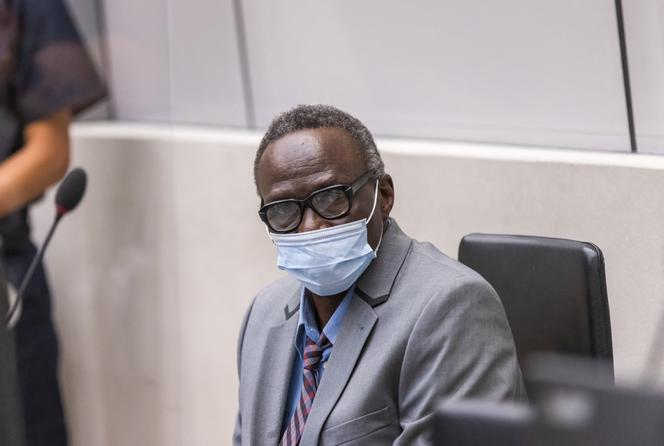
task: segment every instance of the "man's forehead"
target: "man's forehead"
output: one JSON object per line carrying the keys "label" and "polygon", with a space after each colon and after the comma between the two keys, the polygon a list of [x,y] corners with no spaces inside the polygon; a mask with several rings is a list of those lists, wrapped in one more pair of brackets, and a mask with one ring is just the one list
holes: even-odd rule
{"label": "man's forehead", "polygon": [[358,165],[362,166],[364,161],[355,141],[345,130],[338,128],[318,128],[301,130],[290,133],[269,144],[261,160],[261,164],[267,165],[272,170],[291,172],[297,170],[304,173],[332,165],[338,165],[348,169]]}
{"label": "man's forehead", "polygon": [[289,183],[294,182],[315,187],[328,183],[353,181],[357,175],[364,172],[364,161],[355,141],[345,130],[337,128],[318,128],[301,130],[288,134],[269,144],[261,159],[259,167],[259,184],[263,193],[269,193],[268,189],[288,189]]}
{"label": "man's forehead", "polygon": [[361,154],[357,147],[357,143],[347,131],[341,128],[335,127],[322,127],[324,128],[304,129],[298,130],[287,134],[276,140],[271,142],[267,147],[266,152],[280,153],[281,155],[310,156],[315,156],[335,159],[341,157],[349,157],[356,158]]}

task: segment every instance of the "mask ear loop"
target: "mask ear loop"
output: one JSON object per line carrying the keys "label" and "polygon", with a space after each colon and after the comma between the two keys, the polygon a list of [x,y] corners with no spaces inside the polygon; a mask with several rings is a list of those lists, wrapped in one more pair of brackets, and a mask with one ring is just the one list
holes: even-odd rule
{"label": "mask ear loop", "polygon": [[272,233],[271,233],[267,224],[264,224],[265,228],[267,234],[269,239],[274,243],[276,243],[275,242],[272,236]]}
{"label": "mask ear loop", "polygon": [[372,218],[377,205],[378,186],[379,182],[380,179],[378,177],[376,180],[375,192],[374,197],[374,201],[372,209],[370,214],[368,218],[366,220],[367,225],[368,223]]}
{"label": "mask ear loop", "polygon": [[[366,220],[365,226],[366,224],[367,226],[369,222],[373,216],[375,209],[377,205],[378,187],[380,179],[381,178],[376,178],[376,182],[373,207],[369,217]],[[375,256],[376,255],[379,249],[382,242],[383,235],[384,229],[384,224],[381,220],[381,228],[379,241],[376,247],[373,252]]]}

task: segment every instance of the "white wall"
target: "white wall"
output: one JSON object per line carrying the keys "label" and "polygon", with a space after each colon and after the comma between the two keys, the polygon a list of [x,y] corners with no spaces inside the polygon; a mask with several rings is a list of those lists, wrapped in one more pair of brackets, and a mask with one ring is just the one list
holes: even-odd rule
{"label": "white wall", "polygon": [[111,62],[109,75],[117,117],[125,120],[190,122],[209,125],[246,126],[246,118],[239,64],[238,46],[232,4],[232,0],[167,0],[114,0],[105,2],[107,39]]}
{"label": "white wall", "polygon": [[[81,207],[63,221],[46,258],[54,289],[56,318],[63,348],[62,378],[74,445],[204,446],[229,443],[236,403],[235,342],[241,318],[255,291],[276,277],[274,251],[256,214],[258,203],[252,180],[252,159],[260,134],[115,124],[78,124],[74,129],[74,164],[87,168],[90,177],[89,190]],[[617,377],[625,381],[641,372],[664,296],[664,195],[664,158],[655,156],[509,148],[378,139],[388,170],[394,177],[397,199],[394,215],[409,234],[421,240],[430,240],[454,258],[460,236],[473,231],[535,234],[580,239],[597,243],[605,253]],[[53,212],[49,197],[33,210],[37,239],[42,239]]]}
{"label": "white wall", "polygon": [[628,134],[614,3],[601,0],[543,2],[527,0],[489,2],[480,0],[399,2],[338,0],[333,2],[249,0],[243,2],[246,14],[248,50],[258,125],[263,126],[277,113],[297,103],[329,102],[356,115],[362,115],[366,124],[378,135],[436,138],[624,151],[629,149]]}
{"label": "white wall", "polygon": [[[253,125],[246,118],[255,114],[257,127],[264,127],[274,114],[296,103],[330,102],[364,117],[375,133],[387,136],[418,137],[620,151],[630,151],[615,5],[603,0],[544,2],[510,0],[501,2],[433,0],[401,2],[339,0],[334,2],[248,0],[242,3],[250,77],[243,79],[240,61],[239,32],[233,0],[142,0],[136,3],[125,0],[66,0],[96,62],[108,77],[119,119],[246,127]],[[664,3],[658,0],[622,1],[638,149],[645,153],[664,153]],[[102,105],[91,115],[97,118],[108,117],[108,110]],[[253,91],[253,100],[246,101],[244,89]],[[99,40],[104,30],[106,41]]]}
{"label": "white wall", "polygon": [[[327,102],[363,117],[377,135],[475,141],[615,151],[630,151],[615,5],[604,0],[534,2],[530,0],[482,1],[423,0],[418,2],[336,0],[332,2],[301,0],[270,1],[194,0],[105,1],[107,38],[110,52],[110,78],[119,119],[220,125],[240,127],[253,126],[248,117],[255,115],[257,128],[264,127],[275,114],[297,103]],[[233,3],[243,7],[240,22],[245,28],[249,76],[242,77],[238,12]],[[245,100],[244,91],[252,91],[253,99]]]}

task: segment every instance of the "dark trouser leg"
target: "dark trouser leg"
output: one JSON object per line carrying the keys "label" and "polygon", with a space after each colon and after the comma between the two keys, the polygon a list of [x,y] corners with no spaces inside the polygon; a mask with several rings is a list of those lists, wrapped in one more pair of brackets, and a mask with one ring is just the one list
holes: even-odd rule
{"label": "dark trouser leg", "polygon": [[[67,437],[57,376],[58,348],[55,330],[52,322],[50,294],[43,268],[39,265],[24,295],[21,318],[15,329],[16,352],[19,382],[26,428],[27,446],[67,446]],[[5,256],[4,260],[8,279],[17,289],[24,276],[35,253],[33,246],[16,254]]]}

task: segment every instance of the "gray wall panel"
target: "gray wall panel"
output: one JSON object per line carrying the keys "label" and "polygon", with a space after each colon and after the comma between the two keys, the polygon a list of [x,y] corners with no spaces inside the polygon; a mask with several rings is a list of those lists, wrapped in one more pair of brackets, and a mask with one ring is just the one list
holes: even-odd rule
{"label": "gray wall panel", "polygon": [[623,1],[626,39],[628,54],[637,141],[639,152],[664,153],[664,3],[660,0],[640,0],[638,1]]}
{"label": "gray wall panel", "polygon": [[109,55],[111,62],[108,76],[117,118],[131,120],[149,120],[170,121],[170,74],[168,16],[168,4],[162,0],[113,0],[104,2]]}
{"label": "gray wall panel", "polygon": [[[97,0],[67,0],[65,1],[90,54],[100,74],[105,75],[107,68],[104,63],[102,43],[102,32],[99,27],[100,23],[101,3]],[[109,117],[110,113],[107,101],[103,101],[85,112],[79,119],[105,119]]]}
{"label": "gray wall panel", "polygon": [[235,26],[231,0],[142,0],[138,2],[127,0],[114,0],[105,3],[107,29],[111,62],[110,77],[118,119],[166,121],[216,125],[246,126]]}
{"label": "gray wall panel", "polygon": [[172,8],[171,33],[173,120],[179,122],[240,126],[246,127],[246,116],[242,90],[242,84],[232,0],[169,0]]}
{"label": "gray wall panel", "polygon": [[628,151],[629,144],[614,3],[601,0],[547,2],[527,0],[492,2],[474,0],[462,2],[446,1],[392,2],[339,0],[334,2],[246,0],[245,7],[249,53],[258,125],[266,125],[274,114],[297,103],[326,102],[338,105],[359,116],[379,135],[427,137]]}

